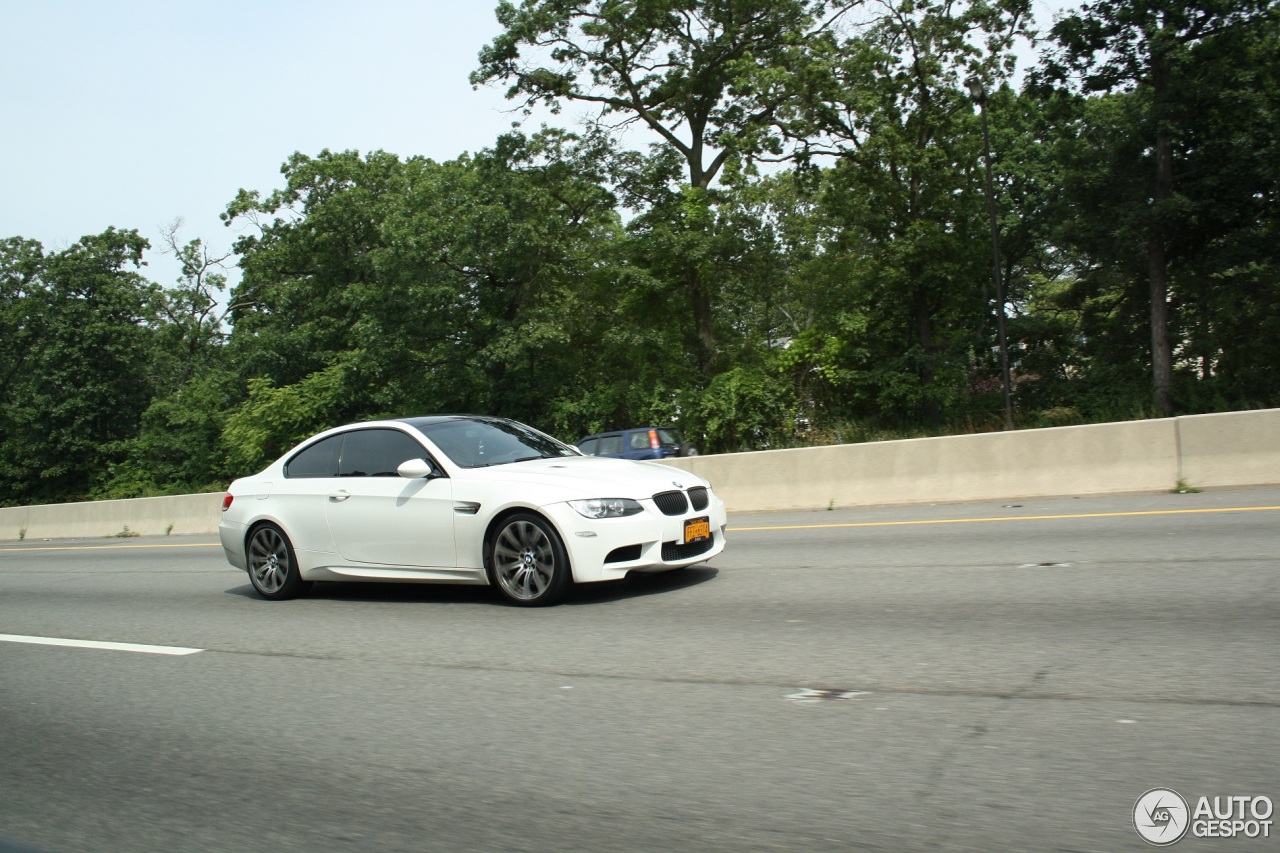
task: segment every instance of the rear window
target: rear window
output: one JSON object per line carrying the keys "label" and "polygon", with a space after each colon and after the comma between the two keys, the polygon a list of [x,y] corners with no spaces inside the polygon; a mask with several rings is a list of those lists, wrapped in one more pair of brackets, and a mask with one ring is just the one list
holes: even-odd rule
{"label": "rear window", "polygon": [[343,435],[335,435],[315,443],[305,448],[288,461],[285,467],[285,477],[293,479],[337,477],[339,455],[342,445]]}

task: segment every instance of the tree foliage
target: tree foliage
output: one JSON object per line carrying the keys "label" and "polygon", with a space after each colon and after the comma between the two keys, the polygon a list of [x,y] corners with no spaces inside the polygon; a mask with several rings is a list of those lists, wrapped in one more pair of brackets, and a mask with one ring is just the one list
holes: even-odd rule
{"label": "tree foliage", "polygon": [[[826,27],[824,4],[797,0],[595,0],[586,4],[549,0],[525,0],[519,6],[503,1],[496,12],[505,30],[480,53],[481,67],[472,74],[472,83],[509,82],[507,96],[531,106],[542,102],[558,112],[567,102],[598,106],[600,124],[642,124],[683,161],[687,191],[678,193],[686,206],[713,207],[717,196],[708,192],[723,170],[764,154],[781,155],[785,139],[778,126],[794,99],[786,81],[806,46]],[[719,307],[719,282],[706,266],[717,261],[707,253],[716,241],[704,234],[710,211],[689,210],[694,215],[670,219],[666,231],[683,250],[669,256],[667,277],[684,292],[693,329],[694,354],[702,373],[712,369],[719,357],[715,315]]]}
{"label": "tree foliage", "polygon": [[148,243],[135,232],[110,230],[84,239],[63,251],[46,255],[38,244],[20,240],[5,241],[0,278],[4,283],[6,341],[15,341],[15,352],[6,354],[0,428],[0,501],[86,498],[105,480],[104,471],[123,457],[124,444],[137,432],[140,414],[149,401],[154,340],[148,327],[156,318],[157,288],[137,272]]}
{"label": "tree foliage", "polygon": [[[707,453],[1001,428],[1002,411],[996,315],[1006,312],[1019,425],[1038,426],[1280,405],[1280,209],[1280,29],[1274,0],[1096,0],[1055,23],[1041,64],[1015,89],[1015,47],[1033,35],[1024,0],[821,2],[806,0],[526,0],[498,5],[501,32],[481,53],[473,84],[502,83],[520,105],[589,106],[595,114],[583,127],[503,134],[490,147],[443,162],[381,151],[296,153],[283,166],[280,187],[241,190],[223,215],[242,235],[226,253],[167,228],[160,247],[180,262],[179,279],[159,285],[144,277],[147,242],[136,231],[109,229],[56,252],[15,236],[0,245],[0,504],[208,491],[257,468],[316,430],[353,420],[452,411],[510,415],[569,440],[614,427],[675,423]],[[964,84],[973,77],[985,84],[1005,305],[993,289],[981,121]]]}
{"label": "tree foliage", "polygon": [[[1190,162],[1200,153],[1193,146],[1206,113],[1214,112],[1213,95],[1229,97],[1242,88],[1240,75],[1251,75],[1261,68],[1274,79],[1277,5],[1273,0],[1099,0],[1060,20],[1052,29],[1059,48],[1046,63],[1044,78],[1071,83],[1084,92],[1121,93],[1132,118],[1124,129],[1124,141],[1132,150],[1125,166],[1146,177],[1119,199],[1129,222],[1139,221],[1144,245],[1154,411],[1165,416],[1175,411],[1174,373],[1183,330],[1176,314],[1180,303],[1190,303],[1194,297],[1179,285],[1183,266],[1178,249],[1184,232],[1195,229],[1197,206],[1192,188],[1183,186]],[[1253,68],[1239,64],[1241,55],[1255,58],[1263,64]],[[1225,66],[1236,79],[1226,81],[1221,73]],[[1258,93],[1256,82],[1243,90]]]}

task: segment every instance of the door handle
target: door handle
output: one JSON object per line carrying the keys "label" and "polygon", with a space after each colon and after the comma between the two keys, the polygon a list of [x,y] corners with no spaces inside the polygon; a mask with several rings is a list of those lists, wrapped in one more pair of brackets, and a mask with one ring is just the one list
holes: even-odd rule
{"label": "door handle", "polygon": [[348,492],[343,490],[330,494],[329,497],[330,501],[335,502],[339,502],[344,501],[351,496]]}

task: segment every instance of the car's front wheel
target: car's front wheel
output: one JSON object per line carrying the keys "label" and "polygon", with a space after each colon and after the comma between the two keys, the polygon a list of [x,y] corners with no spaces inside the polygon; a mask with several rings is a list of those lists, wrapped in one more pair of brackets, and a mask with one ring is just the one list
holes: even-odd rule
{"label": "car's front wheel", "polygon": [[279,527],[268,523],[254,529],[247,542],[247,554],[250,580],[257,593],[268,600],[288,600],[304,594],[312,584],[301,579],[293,546],[287,536]]}
{"label": "car's front wheel", "polygon": [[490,581],[512,603],[524,606],[540,606],[554,604],[563,598],[571,582],[571,571],[566,551],[558,534],[546,520],[532,513],[518,513],[504,519],[495,529],[487,548],[487,565]]}

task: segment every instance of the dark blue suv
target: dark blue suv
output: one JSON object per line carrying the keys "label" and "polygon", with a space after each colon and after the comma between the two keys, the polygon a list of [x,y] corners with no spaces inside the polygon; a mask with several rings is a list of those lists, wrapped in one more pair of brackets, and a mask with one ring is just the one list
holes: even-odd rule
{"label": "dark blue suv", "polygon": [[696,447],[684,441],[679,430],[669,427],[647,427],[620,430],[588,436],[580,440],[576,446],[586,455],[642,460],[694,456],[699,455]]}

